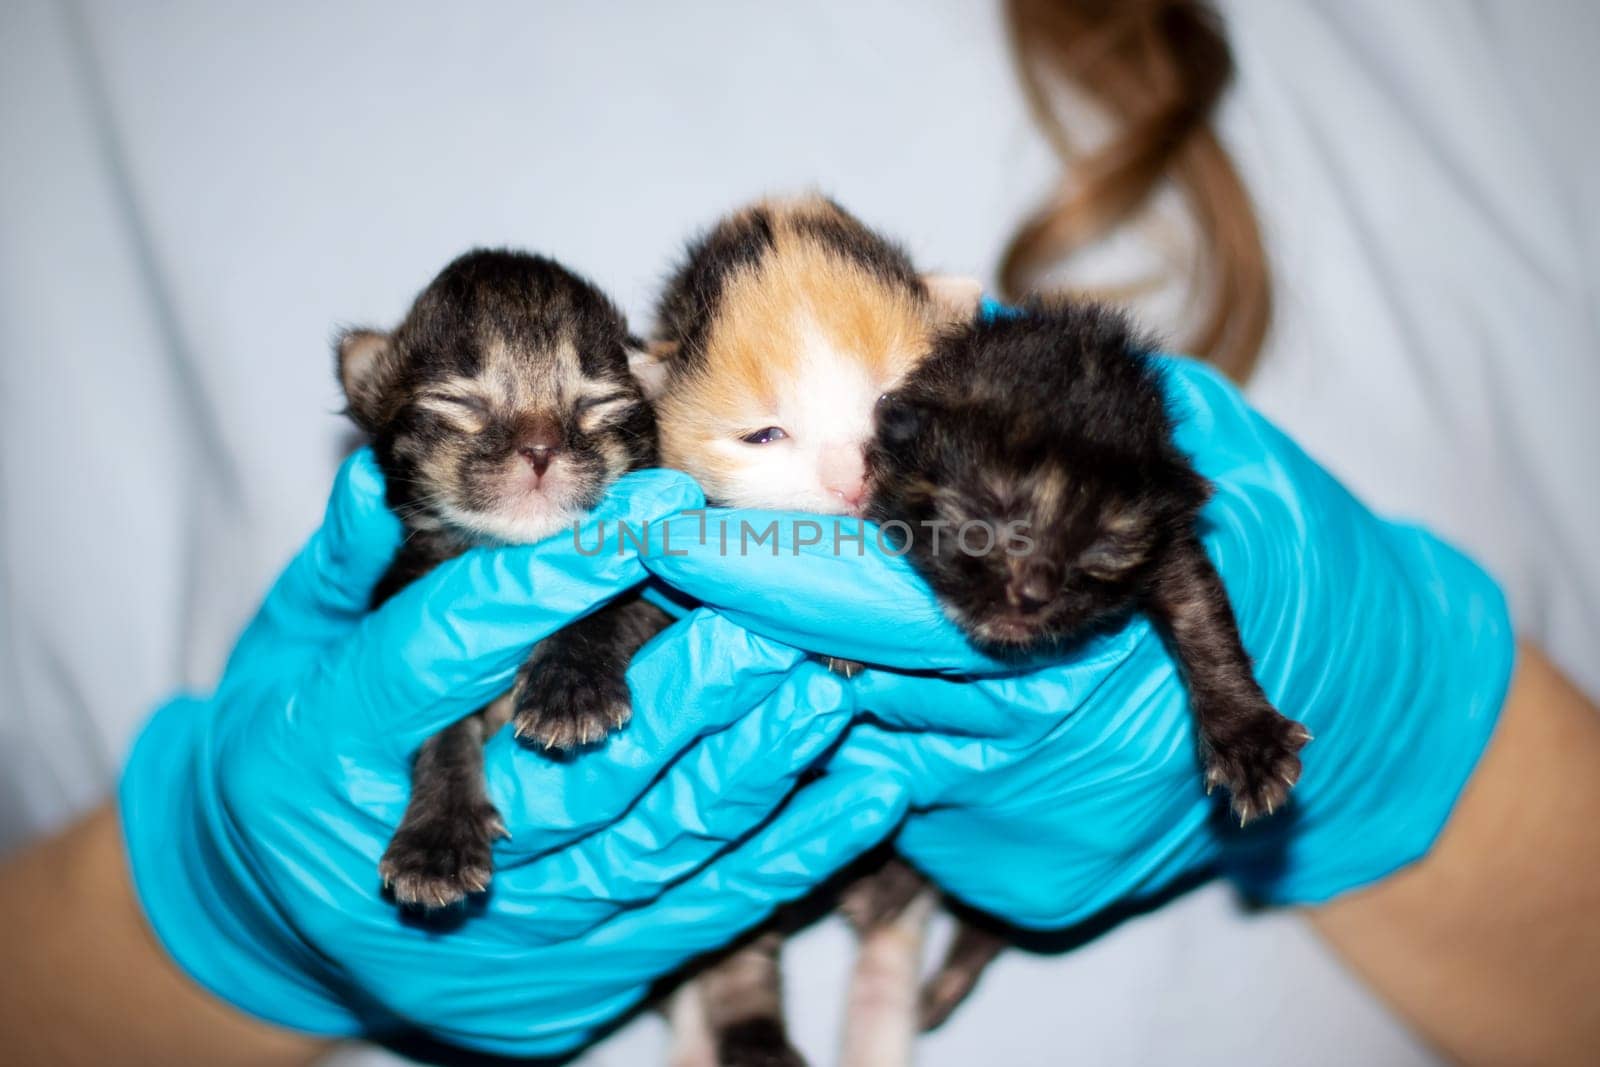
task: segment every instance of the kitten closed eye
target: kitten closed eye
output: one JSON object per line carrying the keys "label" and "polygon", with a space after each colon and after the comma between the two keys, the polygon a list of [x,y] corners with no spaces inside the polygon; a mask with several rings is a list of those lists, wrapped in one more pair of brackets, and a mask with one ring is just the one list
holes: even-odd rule
{"label": "kitten closed eye", "polygon": [[475,395],[449,392],[430,392],[420,395],[415,404],[418,409],[443,419],[462,432],[477,433],[485,429],[493,419],[488,403],[482,398]]}
{"label": "kitten closed eye", "polygon": [[637,402],[637,396],[622,392],[613,392],[606,394],[581,398],[574,406],[573,411],[579,429],[587,434]]}

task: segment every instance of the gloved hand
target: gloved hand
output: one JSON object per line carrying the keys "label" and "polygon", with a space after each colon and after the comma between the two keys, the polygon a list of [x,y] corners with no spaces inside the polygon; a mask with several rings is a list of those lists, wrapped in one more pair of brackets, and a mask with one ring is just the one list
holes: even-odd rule
{"label": "gloved hand", "polygon": [[[1472,562],[1421,529],[1380,521],[1248,405],[1230,384],[1201,364],[1174,358],[1161,361],[1180,443],[1217,490],[1202,519],[1206,547],[1224,578],[1259,680],[1276,705],[1315,734],[1288,809],[1242,830],[1226,815],[1226,796],[1205,796],[1185,687],[1163,642],[1144,617],[1072,649],[1061,662],[1010,671],[973,650],[943,615],[909,565],[878,550],[870,526],[862,559],[854,541],[833,544],[834,520],[781,516],[777,539],[740,552],[741,521],[762,530],[769,517],[716,511],[667,519],[672,554],[652,553],[645,562],[656,574],[744,627],[816,652],[924,674],[869,669],[853,683],[866,721],[853,729],[829,767],[867,774],[884,799],[909,791],[913,811],[896,841],[902,852],[952,894],[1019,925],[1065,925],[1208,868],[1219,868],[1257,899],[1312,903],[1381,877],[1422,854],[1441,828],[1491,732],[1509,680],[1513,646],[1504,600],[1496,585]],[[732,531],[724,552],[719,521]]]}
{"label": "gloved hand", "polygon": [[[486,747],[490,796],[508,826],[490,893],[448,931],[418,927],[381,896],[376,864],[406,805],[410,756],[426,736],[505,690],[533,642],[645,577],[635,552],[582,556],[567,533],[533,546],[475,551],[442,566],[369,615],[366,598],[398,542],[399,528],[383,506],[381,475],[364,452],[342,468],[323,525],[278,581],[235,650],[214,697],[179,699],[159,710],[136,743],[121,783],[120,806],[135,887],[154,929],[175,960],[213,993],[247,1011],[295,1029],[342,1036],[416,1025],[437,1038],[499,1053],[544,1054],[572,1049],[643,996],[649,983],[697,954],[720,946],[890,832],[902,805],[864,801],[848,772],[795,790],[796,778],[845,730],[853,706],[846,686],[813,662],[705,612],[684,619],[640,653],[629,673],[636,712],[627,728],[593,749],[559,761],[520,748],[503,732]],[[659,471],[630,475],[607,496],[596,516],[640,524],[701,500],[686,477]]]}

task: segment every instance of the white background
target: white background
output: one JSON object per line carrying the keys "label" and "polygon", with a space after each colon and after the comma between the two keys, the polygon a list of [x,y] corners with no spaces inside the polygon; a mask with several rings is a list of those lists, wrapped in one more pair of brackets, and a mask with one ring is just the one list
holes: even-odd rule
{"label": "white background", "polygon": [[[57,824],[106,795],[132,732],[151,704],[178,685],[207,686],[266,583],[316,521],[345,433],[327,345],[337,323],[391,323],[443,262],[474,243],[541,249],[594,276],[644,327],[653,290],[690,230],[755,194],[816,185],[908,244],[923,266],[987,276],[1014,222],[1050,188],[1058,168],[1026,117],[1010,71],[998,11],[985,2],[476,4],[53,3],[7,0],[0,24],[0,849]],[[1256,0],[1225,5],[1240,74],[1222,125],[1260,208],[1278,282],[1278,321],[1251,397],[1379,510],[1423,519],[1473,551],[1508,585],[1519,621],[1594,693],[1600,690],[1600,428],[1598,78],[1600,15],[1586,4]],[[925,1064],[1415,1064],[1430,1059],[1286,914],[1245,916],[1214,886],[1064,958],[1005,957],[952,1025],[925,1043]],[[830,1058],[848,938],[824,925],[793,950],[790,993],[799,1039],[820,1063]],[[591,1062],[630,1066],[655,1060],[660,1024],[645,1018],[591,1055]],[[1146,254],[1119,244],[1088,269],[1117,273],[1116,257]]]}

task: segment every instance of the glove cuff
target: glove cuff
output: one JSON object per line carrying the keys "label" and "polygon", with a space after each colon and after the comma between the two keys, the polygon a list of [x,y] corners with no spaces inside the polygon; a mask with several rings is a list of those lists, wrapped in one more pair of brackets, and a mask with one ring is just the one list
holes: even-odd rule
{"label": "glove cuff", "polygon": [[138,902],[158,942],[188,976],[219,999],[251,1015],[280,1026],[327,1037],[354,1037],[370,1029],[339,993],[327,963],[296,934],[262,893],[235,873],[247,869],[233,837],[240,829],[202,784],[212,779],[196,764],[207,748],[197,742],[211,720],[207,703],[182,696],[159,708],[136,739],[119,786],[119,815],[132,882]]}
{"label": "glove cuff", "polygon": [[[1223,869],[1252,900],[1279,905],[1315,905],[1380,880],[1424,857],[1442,832],[1490,741],[1509,690],[1517,653],[1507,599],[1493,579],[1472,560],[1420,528],[1385,523],[1382,538],[1405,579],[1383,584],[1395,595],[1377,611],[1352,604],[1350,618],[1383,620],[1383,648],[1366,654],[1389,657],[1386,671],[1345,671],[1363,652],[1329,653],[1328,697],[1310,703],[1302,720],[1318,737],[1305,751],[1305,771],[1287,809],[1258,827],[1228,834]],[[1349,716],[1369,715],[1366,724],[1336,717],[1347,708]],[[1299,701],[1285,701],[1280,706],[1298,713]]]}

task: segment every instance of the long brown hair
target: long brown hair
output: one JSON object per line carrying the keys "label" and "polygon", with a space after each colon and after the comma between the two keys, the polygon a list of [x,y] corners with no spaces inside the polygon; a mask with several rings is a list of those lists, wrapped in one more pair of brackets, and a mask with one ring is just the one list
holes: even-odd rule
{"label": "long brown hair", "polygon": [[[1257,362],[1271,316],[1270,278],[1255,211],[1231,160],[1210,127],[1211,114],[1233,75],[1232,59],[1218,13],[1200,0],[1006,0],[1006,15],[1018,71],[1033,115],[1068,170],[1056,195],[1023,221],[1006,249],[1000,269],[1001,290],[1012,300],[1038,288],[1046,273],[1138,212],[1163,180],[1170,179],[1185,198],[1205,244],[1190,289],[1204,296],[1206,306],[1185,346],[1242,382]],[[1084,157],[1069,136],[1059,103],[1062,86],[1076,88],[1104,110],[1117,129],[1101,147]]]}

